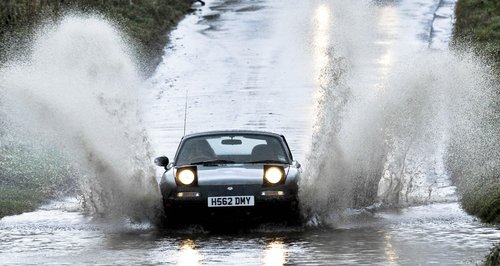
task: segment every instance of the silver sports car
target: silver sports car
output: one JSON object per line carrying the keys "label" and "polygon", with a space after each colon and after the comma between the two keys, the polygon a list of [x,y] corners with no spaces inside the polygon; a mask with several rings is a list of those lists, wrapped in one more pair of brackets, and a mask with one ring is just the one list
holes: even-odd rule
{"label": "silver sports car", "polygon": [[255,131],[215,131],[186,135],[182,139],[172,163],[167,157],[159,157],[154,160],[156,164],[166,169],[160,182],[160,186],[168,224],[196,223],[200,222],[217,223],[237,220],[241,222],[268,221],[277,221],[298,222],[299,216],[297,193],[298,193],[298,183],[302,170],[300,164],[294,160],[284,136],[272,133]]}

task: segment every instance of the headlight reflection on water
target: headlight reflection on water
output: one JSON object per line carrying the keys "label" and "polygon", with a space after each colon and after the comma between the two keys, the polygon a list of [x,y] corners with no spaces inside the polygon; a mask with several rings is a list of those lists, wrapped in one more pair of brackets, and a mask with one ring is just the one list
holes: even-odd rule
{"label": "headlight reflection on water", "polygon": [[265,251],[264,249],[264,254],[262,264],[265,265],[284,265],[286,262],[286,250],[282,240],[274,240],[267,244]]}
{"label": "headlight reflection on water", "polygon": [[331,11],[327,5],[322,5],[317,8],[313,21],[314,28],[313,33],[313,43],[314,57],[315,75],[317,78],[318,85],[323,85],[324,81],[321,77],[321,73],[325,67],[329,66],[329,61],[328,50],[331,44],[330,35],[330,31],[332,26],[331,21],[330,15]]}
{"label": "headlight reflection on water", "polygon": [[202,265],[202,262],[203,258],[199,251],[196,248],[195,242],[192,240],[188,239],[181,241],[181,245],[179,250],[178,253],[177,265]]}
{"label": "headlight reflection on water", "polygon": [[394,6],[388,6],[380,8],[380,13],[379,20],[377,25],[377,29],[381,35],[382,34],[387,35],[387,38],[383,41],[377,41],[377,44],[381,46],[384,51],[380,56],[377,62],[380,66],[378,68],[380,72],[379,74],[382,80],[387,78],[391,72],[394,63],[395,49],[396,38],[398,34],[398,25],[400,25],[400,19],[397,11]]}
{"label": "headlight reflection on water", "polygon": [[399,263],[397,263],[399,258],[396,252],[391,243],[391,237],[389,234],[385,233],[384,236],[385,249],[385,253],[387,260],[387,264],[390,265],[396,265]]}

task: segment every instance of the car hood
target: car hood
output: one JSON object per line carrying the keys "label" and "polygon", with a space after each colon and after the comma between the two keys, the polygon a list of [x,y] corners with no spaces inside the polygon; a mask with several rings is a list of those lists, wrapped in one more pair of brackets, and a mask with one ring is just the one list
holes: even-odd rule
{"label": "car hood", "polygon": [[[197,166],[198,182],[199,185],[242,185],[259,184],[263,184],[263,177],[264,169],[263,165],[232,165],[222,166]],[[285,167],[285,173],[288,173],[288,168],[290,167]]]}

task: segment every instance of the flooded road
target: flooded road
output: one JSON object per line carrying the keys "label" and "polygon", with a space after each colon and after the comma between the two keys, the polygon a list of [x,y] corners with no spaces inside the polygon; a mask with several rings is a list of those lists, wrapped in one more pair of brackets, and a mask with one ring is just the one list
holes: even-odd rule
{"label": "flooded road", "polygon": [[[285,135],[297,159],[304,164],[310,183],[317,184],[303,195],[326,215],[319,224],[311,223],[307,226],[286,228],[270,225],[235,233],[213,233],[197,226],[175,231],[158,228],[150,223],[132,223],[128,218],[101,219],[96,216],[84,215],[78,202],[72,199],[50,204],[35,212],[3,218],[0,222],[0,264],[70,264],[119,265],[130,264],[153,265],[171,264],[186,265],[281,265],[285,264],[310,265],[355,264],[394,265],[473,265],[481,261],[491,246],[500,239],[500,229],[480,223],[460,209],[454,189],[446,175],[440,155],[442,151],[440,144],[421,153],[414,150],[407,157],[414,159],[423,154],[425,159],[404,166],[399,190],[381,181],[376,196],[395,208],[359,210],[344,206],[330,206],[320,187],[327,188],[326,194],[334,194],[340,184],[317,178],[310,169],[323,164],[313,154],[350,170],[350,152],[360,154],[374,147],[367,139],[377,141],[378,135],[362,135],[379,128],[367,128],[373,115],[383,109],[372,107],[378,93],[390,90],[387,86],[391,73],[402,69],[397,62],[409,57],[423,56],[422,51],[446,51],[451,29],[452,1],[403,0],[399,1],[377,1],[373,5],[348,4],[343,1],[306,1],[298,3],[287,1],[248,1],[221,0],[211,1],[186,18],[173,32],[163,60],[153,77],[145,83],[140,94],[145,124],[155,156],[166,155],[172,158],[184,128],[184,108],[187,94],[187,133],[221,129],[242,129],[274,131]],[[342,163],[329,157],[333,147],[330,140],[333,135],[339,138],[344,155]],[[330,87],[342,88],[345,83],[349,89],[333,92],[332,102],[324,103]],[[407,73],[426,78],[419,69],[410,69]],[[388,159],[383,172],[391,172],[391,163]],[[425,78],[418,90],[431,86]],[[389,152],[391,159],[398,156],[398,148]],[[336,216],[338,208],[348,210],[342,216]],[[433,54],[431,62],[440,60],[440,54]],[[343,102],[352,101],[356,105],[344,107]],[[366,161],[353,157],[355,164]],[[436,139],[445,136],[437,131]],[[419,143],[419,138],[413,138],[413,143]],[[421,134],[429,140],[429,133]],[[345,121],[341,128],[339,120]]]}
{"label": "flooded road", "polygon": [[324,264],[419,265],[437,264],[442,265],[473,265],[481,259],[491,243],[499,239],[500,232],[484,226],[462,212],[456,204],[436,204],[427,206],[409,208],[397,211],[384,211],[366,219],[356,219],[334,228],[283,228],[268,226],[244,232],[227,234],[211,233],[195,227],[177,231],[159,230],[146,225],[92,221],[77,211],[65,211],[61,205],[47,207],[37,212],[4,218],[0,223],[0,260],[2,264],[21,264],[25,265],[56,264],[60,265],[71,264],[118,265],[128,264],[157,265],[165,264],[190,265],[236,264],[241,265],[313,265]]}

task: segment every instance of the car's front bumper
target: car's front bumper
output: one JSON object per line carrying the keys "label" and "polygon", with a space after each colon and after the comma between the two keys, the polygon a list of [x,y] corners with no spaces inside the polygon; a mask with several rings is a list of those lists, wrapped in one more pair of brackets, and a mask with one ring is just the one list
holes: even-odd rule
{"label": "car's front bumper", "polygon": [[[233,221],[247,222],[264,221],[279,221],[292,219],[296,219],[298,212],[297,187],[292,187],[284,185],[278,186],[246,185],[236,185],[234,186],[222,185],[213,186],[193,187],[183,187],[171,192],[166,196],[164,190],[164,205],[167,216],[167,219],[175,219],[181,222],[192,223],[206,223],[204,222],[215,223]],[[208,200],[209,197],[227,197],[230,196],[253,196],[254,202],[254,206],[239,206],[209,207]]]}

